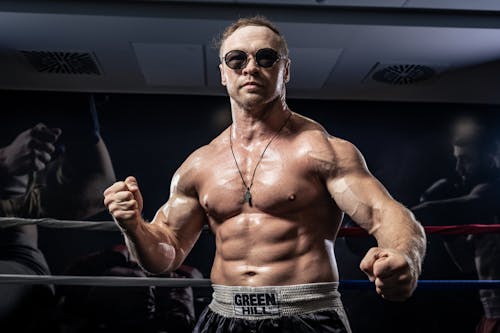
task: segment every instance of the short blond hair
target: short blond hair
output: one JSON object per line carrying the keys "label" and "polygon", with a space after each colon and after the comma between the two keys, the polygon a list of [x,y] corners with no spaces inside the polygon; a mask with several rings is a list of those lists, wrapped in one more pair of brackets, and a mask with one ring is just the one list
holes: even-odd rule
{"label": "short blond hair", "polygon": [[279,48],[278,52],[284,57],[288,57],[289,51],[286,40],[283,35],[273,23],[265,17],[260,15],[256,16],[241,18],[236,21],[227,27],[222,33],[215,41],[215,46],[219,51],[219,56],[223,56],[220,53],[224,43],[230,35],[240,28],[248,26],[261,26],[266,27],[272,31],[278,36],[279,42]]}

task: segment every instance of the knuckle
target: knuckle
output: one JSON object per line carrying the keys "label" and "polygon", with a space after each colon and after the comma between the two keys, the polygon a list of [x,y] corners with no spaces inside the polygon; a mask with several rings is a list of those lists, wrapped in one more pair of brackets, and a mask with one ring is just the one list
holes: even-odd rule
{"label": "knuckle", "polygon": [[108,208],[109,209],[116,206],[114,199],[113,201],[113,196],[111,195],[106,195],[104,199],[104,202],[105,204]]}
{"label": "knuckle", "polygon": [[108,209],[113,215],[118,209],[118,208],[116,204],[117,203],[112,202],[108,204]]}
{"label": "knuckle", "polygon": [[124,207],[127,209],[135,209],[135,208],[137,204],[138,203],[134,200],[130,200],[125,202],[124,203]]}
{"label": "knuckle", "polygon": [[122,181],[117,181],[119,182],[115,182],[113,185],[115,188],[120,189],[125,188],[125,183]]}
{"label": "knuckle", "polygon": [[124,209],[129,209],[132,205],[130,200],[128,201],[124,201],[120,203],[121,208]]}

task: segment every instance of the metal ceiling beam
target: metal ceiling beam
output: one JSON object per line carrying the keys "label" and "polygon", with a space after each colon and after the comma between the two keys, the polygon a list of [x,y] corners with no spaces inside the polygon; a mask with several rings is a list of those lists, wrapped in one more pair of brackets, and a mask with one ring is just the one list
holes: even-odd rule
{"label": "metal ceiling beam", "polygon": [[307,6],[303,5],[249,4],[218,2],[202,3],[194,1],[183,2],[155,1],[60,1],[56,2],[43,0],[45,1],[0,1],[0,12],[18,12],[108,16],[127,17],[159,17],[170,19],[224,20],[231,21],[239,17],[258,14],[264,15],[275,21],[281,22],[362,25],[404,26],[433,27],[500,29],[500,12],[494,11],[434,9],[399,8],[325,6],[320,4]]}

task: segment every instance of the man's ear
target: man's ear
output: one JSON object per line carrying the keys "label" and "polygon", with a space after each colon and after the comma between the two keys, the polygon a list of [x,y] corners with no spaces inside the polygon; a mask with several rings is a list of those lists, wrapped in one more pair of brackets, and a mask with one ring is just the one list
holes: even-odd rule
{"label": "man's ear", "polygon": [[286,59],[284,71],[284,82],[287,83],[289,82],[290,78],[290,69],[291,61],[290,59]]}
{"label": "man's ear", "polygon": [[224,86],[226,86],[226,77],[225,73],[223,69],[223,65],[221,64],[219,64],[219,68],[221,77],[221,84]]}

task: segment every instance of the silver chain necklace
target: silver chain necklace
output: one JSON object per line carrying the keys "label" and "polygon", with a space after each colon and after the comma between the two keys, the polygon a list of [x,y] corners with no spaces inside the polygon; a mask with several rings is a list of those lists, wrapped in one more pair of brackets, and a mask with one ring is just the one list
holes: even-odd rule
{"label": "silver chain necklace", "polygon": [[258,160],[254,169],[249,185],[246,183],[238,163],[234,153],[233,147],[232,136],[231,134],[232,130],[232,124],[229,131],[230,141],[230,149],[236,166],[242,181],[246,189],[245,193],[243,197],[244,202],[248,203],[250,207],[253,207],[252,199],[252,195],[250,191],[253,185],[254,180],[257,168],[262,160],[266,151],[275,138],[279,135],[281,131],[286,125],[292,114],[291,111],[289,115],[276,133],[269,141],[265,147]]}

